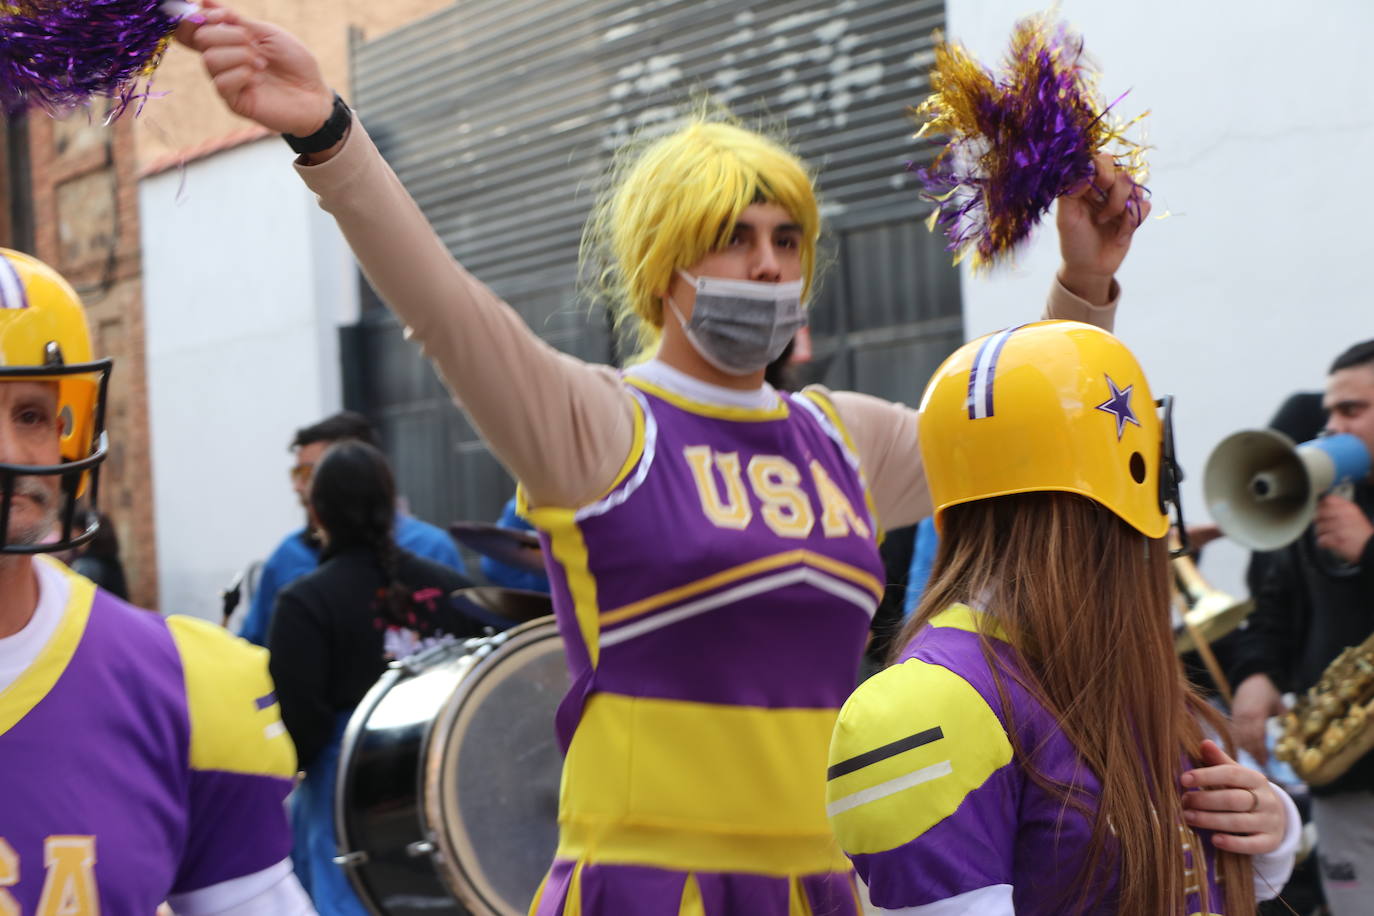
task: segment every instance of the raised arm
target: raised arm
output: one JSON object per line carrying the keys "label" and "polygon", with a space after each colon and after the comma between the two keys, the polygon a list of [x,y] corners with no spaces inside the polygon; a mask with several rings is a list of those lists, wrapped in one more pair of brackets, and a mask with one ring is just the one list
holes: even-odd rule
{"label": "raised arm", "polygon": [[[565,356],[534,335],[514,311],[456,263],[355,119],[341,140],[329,148],[301,156],[297,168],[337,222],[373,286],[432,360],[454,397],[501,462],[525,485],[534,505],[574,506],[593,499],[611,484],[631,446],[634,411],[612,370]],[[246,19],[211,4],[199,23],[185,22],[178,28],[177,39],[200,53],[217,90],[232,111],[275,131],[306,138],[322,128],[332,111],[333,97],[312,54],[290,34],[270,24]]]}
{"label": "raised arm", "polygon": [[[1114,278],[1130,247],[1134,232],[1148,215],[1151,207],[1139,188],[1105,156],[1099,157],[1094,180],[1059,200],[1056,217],[1062,260],[1041,318],[1083,321],[1112,331],[1120,290]],[[831,397],[854,442],[883,529],[892,529],[915,523],[933,512],[918,445],[918,414],[912,407],[853,392],[832,392]],[[913,391],[911,397],[914,403],[921,393]],[[1016,323],[1014,316],[1008,316],[1008,324]]]}

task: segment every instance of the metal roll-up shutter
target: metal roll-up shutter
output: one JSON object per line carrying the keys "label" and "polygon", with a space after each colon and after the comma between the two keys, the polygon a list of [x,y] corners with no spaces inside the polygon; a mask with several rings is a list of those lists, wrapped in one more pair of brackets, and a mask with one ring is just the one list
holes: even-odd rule
{"label": "metal roll-up shutter", "polygon": [[[809,379],[914,403],[931,371],[961,340],[959,281],[942,241],[919,224],[927,209],[905,164],[931,156],[931,145],[914,141],[906,109],[925,98],[935,29],[943,27],[944,3],[921,0],[789,0],[785,2],[466,0],[388,35],[354,45],[354,89],[358,109],[381,150],[453,254],[557,347],[589,360],[614,362],[618,356],[605,314],[578,300],[576,284],[580,230],[614,151],[639,131],[664,128],[704,93],[728,105],[742,119],[784,129],[796,150],[817,169],[826,225],[823,281],[812,307],[816,360],[804,373]],[[368,308],[360,325],[345,330],[344,373],[350,404],[376,418],[415,513],[435,521],[494,518],[513,487],[390,317],[381,308]]]}

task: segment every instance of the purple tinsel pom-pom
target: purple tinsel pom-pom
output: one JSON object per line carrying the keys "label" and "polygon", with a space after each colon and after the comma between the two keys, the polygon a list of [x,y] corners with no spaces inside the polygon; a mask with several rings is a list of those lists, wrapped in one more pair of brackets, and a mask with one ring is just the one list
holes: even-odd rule
{"label": "purple tinsel pom-pom", "polygon": [[[1088,182],[1095,174],[1094,157],[1106,149],[1144,194],[1145,148],[1123,133],[1135,122],[1119,124],[1111,112],[1117,103],[1106,104],[1097,91],[1097,73],[1084,56],[1082,36],[1045,14],[1026,18],[1017,24],[1005,65],[997,73],[981,65],[962,46],[941,42],[935,49],[936,64],[931,73],[932,94],[914,113],[926,122],[921,132],[948,137],[945,148],[928,168],[912,167],[925,186],[923,195],[935,204],[930,227],[943,229],[958,260],[969,256],[974,269],[988,267],[1008,258],[1025,241],[1058,197]],[[1129,205],[1138,219],[1140,205],[1134,197]]]}
{"label": "purple tinsel pom-pom", "polygon": [[137,90],[140,78],[151,75],[178,20],[164,0],[13,0],[0,6],[0,105],[10,117],[34,106],[56,114],[86,103],[95,95],[115,99],[110,118],[117,117],[132,100],[146,94]]}

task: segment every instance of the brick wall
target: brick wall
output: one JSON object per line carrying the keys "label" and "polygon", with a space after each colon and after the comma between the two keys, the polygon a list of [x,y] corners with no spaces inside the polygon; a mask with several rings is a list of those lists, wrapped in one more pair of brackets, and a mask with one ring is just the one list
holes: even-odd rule
{"label": "brick wall", "polygon": [[[111,126],[105,126],[98,111],[88,118],[82,111],[59,123],[38,112],[28,118],[35,253],[72,281],[88,310],[96,353],[115,359],[107,419],[112,451],[102,475],[101,505],[114,521],[134,602],[155,609],[158,596],[148,409],[137,182],[141,167],[159,159],[179,161],[245,140],[243,121],[228,113],[217,99],[194,54],[174,46],[158,72],[155,89],[164,95],[150,101],[136,119],[131,111]],[[243,0],[241,12],[279,22],[303,38],[318,54],[332,84],[347,86],[349,28],[375,33],[393,28],[448,4],[452,0],[401,0],[381,5],[372,0],[344,0],[330,17],[321,17],[286,0]],[[0,179],[0,243],[15,244],[9,222],[10,188]],[[10,174],[5,158],[5,125],[0,124],[0,177]]]}
{"label": "brick wall", "polygon": [[111,454],[102,473],[101,506],[115,523],[133,602],[145,607],[156,607],[158,591],[149,446],[140,247],[133,118],[126,117],[107,127],[98,118],[78,113],[60,122],[38,114],[29,118],[31,177],[35,231],[34,253],[64,275],[78,291],[86,307],[96,354],[114,359],[106,424],[110,434]]}

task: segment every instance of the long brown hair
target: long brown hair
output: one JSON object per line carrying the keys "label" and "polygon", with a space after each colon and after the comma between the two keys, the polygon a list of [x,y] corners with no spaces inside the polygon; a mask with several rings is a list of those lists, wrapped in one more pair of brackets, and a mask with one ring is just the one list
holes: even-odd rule
{"label": "long brown hair", "polygon": [[[1164,541],[1147,539],[1096,502],[1064,492],[1033,492],[980,500],[947,508],[942,517],[942,537],[931,581],[916,613],[895,642],[892,661],[921,627],[951,604],[974,601],[989,612],[978,616],[982,646],[998,684],[1004,717],[1012,715],[1004,678],[1009,673],[995,661],[990,627],[995,624],[1014,646],[1023,662],[1023,685],[1055,717],[1082,760],[1101,781],[1100,796],[1088,799],[1082,787],[1055,782],[1033,767],[1034,750],[1020,747],[1009,717],[1008,730],[1015,753],[1034,781],[1089,818],[1093,828],[1079,877],[1075,902],[1061,901],[1066,912],[1080,912],[1090,904],[1097,875],[1118,875],[1118,913],[1157,916],[1184,915],[1188,885],[1197,883],[1206,913],[1222,903],[1207,900],[1206,859],[1195,838],[1191,844],[1194,879],[1185,880],[1180,830],[1185,826],[1179,781],[1183,759],[1199,760],[1204,721],[1217,734],[1226,734],[1222,719],[1188,684],[1174,651],[1170,625],[1168,553]],[[1229,916],[1254,916],[1250,857],[1216,850],[1216,868]]]}

